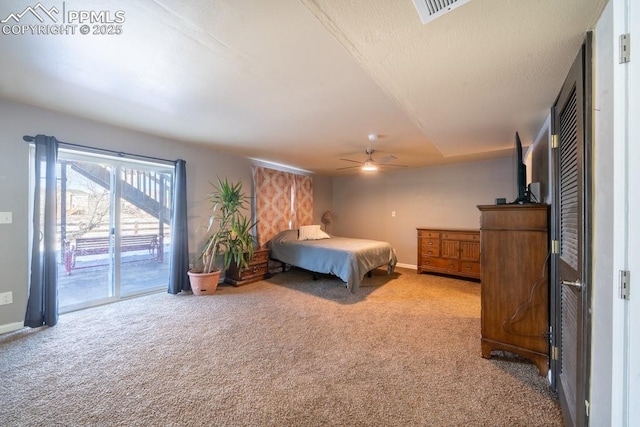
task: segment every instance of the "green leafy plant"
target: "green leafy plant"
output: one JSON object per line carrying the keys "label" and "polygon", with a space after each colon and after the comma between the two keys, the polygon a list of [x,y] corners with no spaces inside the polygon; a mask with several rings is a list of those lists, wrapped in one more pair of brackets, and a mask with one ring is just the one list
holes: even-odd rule
{"label": "green leafy plant", "polygon": [[243,213],[248,207],[250,199],[243,191],[241,182],[230,183],[225,177],[224,181],[218,177],[217,184],[211,183],[214,188],[213,192],[207,195],[212,205],[213,214],[209,217],[208,231],[212,232],[203,247],[201,255],[204,266],[204,273],[209,273],[215,270],[217,261],[222,255],[224,270],[228,269],[233,261],[238,268],[247,268],[249,259],[253,256],[254,248],[254,238],[251,232],[257,223]]}

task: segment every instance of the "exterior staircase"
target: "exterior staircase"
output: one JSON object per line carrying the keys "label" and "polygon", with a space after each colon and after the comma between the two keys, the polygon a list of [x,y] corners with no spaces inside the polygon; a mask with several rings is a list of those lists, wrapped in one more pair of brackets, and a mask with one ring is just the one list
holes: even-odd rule
{"label": "exterior staircase", "polygon": [[[136,207],[166,224],[170,224],[171,207],[172,181],[166,174],[128,169],[121,169],[120,177],[122,198]],[[111,190],[111,172],[108,168],[92,163],[65,161],[71,169],[108,190]]]}

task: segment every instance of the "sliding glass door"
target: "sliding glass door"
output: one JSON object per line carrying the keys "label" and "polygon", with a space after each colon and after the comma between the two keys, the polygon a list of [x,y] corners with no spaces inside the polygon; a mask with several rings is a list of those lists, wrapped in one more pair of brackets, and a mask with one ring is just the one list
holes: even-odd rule
{"label": "sliding glass door", "polygon": [[[80,156],[67,156],[61,150],[59,154],[58,199],[58,241],[60,265],[58,269],[58,292],[61,312],[68,308],[72,309],[103,302],[113,297],[113,260],[114,250],[111,235],[113,193],[111,179],[113,166],[97,159],[90,159]],[[103,181],[91,176],[91,171],[101,170]]]}
{"label": "sliding glass door", "polygon": [[138,165],[119,168],[119,178],[116,183],[120,186],[120,194],[117,233],[119,244],[119,264],[120,292],[123,297],[147,292],[160,286],[165,289],[168,282],[168,269],[169,231],[172,172],[153,169],[144,169]]}
{"label": "sliding glass door", "polygon": [[173,170],[172,166],[133,161],[72,151],[59,150],[58,191],[59,196],[58,219],[59,262],[58,285],[60,313],[108,302],[132,296],[166,289],[169,272],[167,253],[171,238],[169,231]]}

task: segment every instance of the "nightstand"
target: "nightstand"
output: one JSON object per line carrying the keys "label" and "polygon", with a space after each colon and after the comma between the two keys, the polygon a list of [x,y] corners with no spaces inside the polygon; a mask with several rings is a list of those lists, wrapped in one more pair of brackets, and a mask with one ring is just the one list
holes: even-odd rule
{"label": "nightstand", "polygon": [[243,285],[264,279],[269,277],[268,269],[269,253],[269,249],[256,249],[254,252],[253,257],[249,260],[247,268],[240,269],[234,264],[232,264],[225,274],[225,283],[228,283],[237,286]]}

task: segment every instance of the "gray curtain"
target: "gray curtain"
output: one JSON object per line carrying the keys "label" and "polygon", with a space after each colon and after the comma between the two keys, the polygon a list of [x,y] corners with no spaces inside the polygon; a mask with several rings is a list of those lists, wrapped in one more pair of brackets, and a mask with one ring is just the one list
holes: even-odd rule
{"label": "gray curtain", "polygon": [[[25,326],[36,328],[45,325],[54,326],[58,320],[57,270],[56,251],[56,204],[57,193],[56,170],[58,142],[55,138],[38,134],[35,138],[35,182],[33,208],[33,236],[31,250],[31,266],[29,292],[25,322]],[[44,181],[44,193],[42,187]]]}
{"label": "gray curtain", "polygon": [[177,294],[182,291],[192,290],[191,289],[187,273],[189,266],[188,232],[187,217],[186,171],[186,162],[178,159],[175,163],[175,172],[173,202],[172,212],[171,231],[172,241],[170,253],[170,276],[169,280],[168,293]]}

